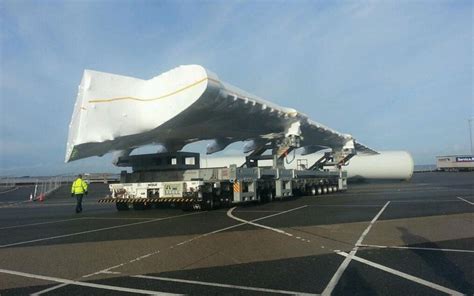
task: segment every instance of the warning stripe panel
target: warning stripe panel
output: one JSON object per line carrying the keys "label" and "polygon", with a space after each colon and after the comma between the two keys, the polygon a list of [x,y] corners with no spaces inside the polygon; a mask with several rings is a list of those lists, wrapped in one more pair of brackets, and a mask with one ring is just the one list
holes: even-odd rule
{"label": "warning stripe panel", "polygon": [[234,192],[241,192],[241,186],[240,182],[235,182],[233,185]]}
{"label": "warning stripe panel", "polygon": [[145,199],[119,199],[107,198],[105,199],[100,199],[99,198],[98,203],[135,203],[144,202],[149,203],[156,202],[154,203],[174,202],[194,202],[195,200],[191,198],[165,198]]}

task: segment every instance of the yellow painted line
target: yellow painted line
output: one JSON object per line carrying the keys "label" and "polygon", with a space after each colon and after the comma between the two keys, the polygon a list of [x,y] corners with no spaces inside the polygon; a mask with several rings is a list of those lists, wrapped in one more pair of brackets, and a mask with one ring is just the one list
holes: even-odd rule
{"label": "yellow painted line", "polygon": [[169,97],[186,90],[199,84],[205,81],[212,81],[217,83],[221,83],[219,81],[211,78],[206,77],[204,78],[184,87],[170,93],[154,98],[146,99],[134,97],[127,96],[107,99],[98,99],[90,100],[89,103],[103,103],[119,101],[126,100],[131,100],[143,102],[148,102],[163,99]]}
{"label": "yellow painted line", "polygon": [[[199,84],[205,81],[211,81],[219,84],[222,83],[218,80],[207,77],[204,78],[184,87],[167,94],[154,98],[147,99],[128,96],[120,97],[105,99],[99,98],[87,101],[90,103],[108,103],[118,101],[129,100],[143,102],[149,102],[166,98],[174,95],[186,90]],[[298,115],[299,112],[291,111],[287,113],[283,111],[283,113],[291,117],[294,117]],[[239,93],[229,92],[229,94],[238,97],[247,97]],[[258,101],[253,98],[248,98],[254,101]],[[81,109],[88,110],[82,106]]]}

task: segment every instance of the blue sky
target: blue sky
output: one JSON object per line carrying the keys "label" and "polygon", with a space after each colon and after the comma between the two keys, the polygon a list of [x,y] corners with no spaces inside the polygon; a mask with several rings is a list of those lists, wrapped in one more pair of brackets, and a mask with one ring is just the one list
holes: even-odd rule
{"label": "blue sky", "polygon": [[[91,69],[147,79],[182,64],[200,64],[217,73],[221,79],[278,104],[294,108],[309,115],[312,119],[345,133],[350,133],[363,143],[377,150],[406,150],[413,154],[416,164],[433,164],[435,155],[468,153],[470,149],[467,119],[474,116],[473,75],[473,1],[171,1],[47,1],[1,0],[0,5],[0,175],[60,174],[81,171],[112,171],[111,156],[83,160],[67,164],[63,163],[69,122],[83,70]],[[194,144],[190,149],[202,149],[203,145]]]}

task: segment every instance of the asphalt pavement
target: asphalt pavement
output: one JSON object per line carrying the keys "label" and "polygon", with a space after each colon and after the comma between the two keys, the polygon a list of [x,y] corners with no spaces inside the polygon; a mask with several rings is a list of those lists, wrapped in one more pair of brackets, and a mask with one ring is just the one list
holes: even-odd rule
{"label": "asphalt pavement", "polygon": [[100,204],[96,201],[108,194],[107,184],[91,184],[90,193],[84,200],[82,213],[75,214],[75,200],[69,195],[69,185],[63,186],[42,202],[29,202],[33,186],[23,186],[0,192],[0,295],[135,295],[139,294],[246,295],[308,294],[341,295],[419,295],[474,294],[474,173],[432,173],[416,173],[409,182],[349,184],[350,190],[316,197],[306,196],[263,204],[253,204],[209,211],[185,212],[177,208],[163,208],[146,210],[118,212],[113,204]]}

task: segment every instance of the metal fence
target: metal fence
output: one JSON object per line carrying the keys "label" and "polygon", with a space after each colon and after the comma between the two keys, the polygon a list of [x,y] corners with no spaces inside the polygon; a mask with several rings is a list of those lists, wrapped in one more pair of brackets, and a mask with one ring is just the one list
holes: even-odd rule
{"label": "metal fence", "polygon": [[14,189],[16,186],[16,184],[13,178],[2,178],[0,181],[0,192],[5,192]]}
{"label": "metal fence", "polygon": [[[23,177],[0,177],[0,193],[5,193],[16,190],[24,186],[28,186],[32,189],[28,194],[31,199],[43,199],[64,185],[71,186],[72,182],[78,177],[75,175],[67,175],[63,176],[59,176],[29,177],[31,176]],[[89,183],[102,183],[115,182],[119,179],[120,175],[108,173],[98,173],[96,174],[84,174],[84,180]]]}
{"label": "metal fence", "polygon": [[4,177],[0,178],[0,193],[6,193],[17,189],[24,186],[28,186],[31,188],[31,192],[28,193],[30,199],[43,199],[65,184],[70,184],[74,178],[70,176],[56,176],[54,177]]}
{"label": "metal fence", "polygon": [[51,177],[53,178],[45,179],[41,179],[37,180],[35,184],[33,193],[31,194],[31,198],[36,199],[43,199],[59,188],[60,188],[62,184],[69,182],[69,177],[66,181],[64,177]]}

